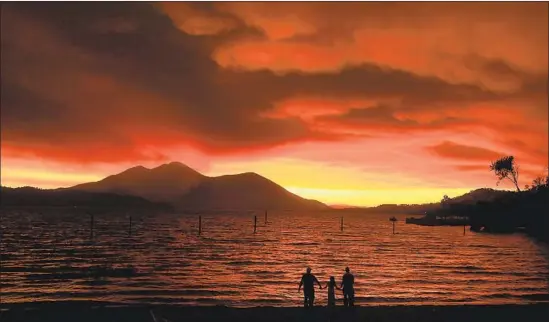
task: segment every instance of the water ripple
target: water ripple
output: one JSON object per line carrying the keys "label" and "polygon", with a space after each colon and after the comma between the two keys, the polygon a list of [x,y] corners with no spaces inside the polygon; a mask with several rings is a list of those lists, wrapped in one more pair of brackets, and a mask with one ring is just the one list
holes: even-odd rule
{"label": "water ripple", "polygon": [[[389,216],[375,215],[345,214],[344,231],[339,231],[341,214],[269,213],[269,223],[259,225],[253,234],[253,214],[202,215],[202,236],[197,235],[197,215],[174,214],[159,216],[133,215],[132,236],[128,235],[128,224],[125,216],[114,213],[95,216],[94,240],[90,240],[89,217],[67,213],[17,211],[2,213],[2,235],[0,246],[2,302],[13,302],[80,299],[117,301],[123,303],[169,303],[187,305],[225,305],[242,307],[262,305],[283,306],[300,304],[302,300],[297,288],[300,276],[308,265],[323,283],[334,275],[339,281],[345,266],[350,266],[356,277],[357,302],[363,305],[432,304],[495,304],[549,302],[549,250],[520,235],[493,235],[466,233],[460,227],[422,227],[397,223],[397,234],[393,235]],[[326,304],[325,290],[319,290],[317,296],[319,304]]]}

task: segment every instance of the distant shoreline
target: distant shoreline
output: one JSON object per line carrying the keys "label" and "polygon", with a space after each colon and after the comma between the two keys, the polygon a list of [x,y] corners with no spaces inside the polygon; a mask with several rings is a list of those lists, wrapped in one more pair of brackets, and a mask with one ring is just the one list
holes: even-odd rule
{"label": "distant shoreline", "polygon": [[41,321],[45,322],[54,321],[100,321],[104,322],[117,321],[166,321],[170,322],[183,321],[260,321],[264,322],[275,321],[401,321],[466,321],[470,322],[479,321],[546,321],[549,313],[549,303],[543,304],[519,305],[459,305],[437,306],[371,306],[346,309],[340,306],[333,309],[325,307],[318,307],[311,309],[306,309],[299,307],[272,307],[232,308],[221,306],[210,307],[198,306],[173,306],[169,305],[149,306],[144,305],[136,306],[106,306],[105,303],[83,302],[24,303],[23,304],[1,305],[2,311],[0,317],[1,321],[24,321],[28,322]]}

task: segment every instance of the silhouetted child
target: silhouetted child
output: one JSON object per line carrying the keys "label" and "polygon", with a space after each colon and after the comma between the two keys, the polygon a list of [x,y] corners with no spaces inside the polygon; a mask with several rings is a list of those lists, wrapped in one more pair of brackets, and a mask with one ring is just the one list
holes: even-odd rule
{"label": "silhouetted child", "polygon": [[334,277],[332,276],[331,276],[329,281],[326,285],[326,286],[328,289],[328,306],[331,307],[335,306],[335,288],[340,289],[337,285]]}

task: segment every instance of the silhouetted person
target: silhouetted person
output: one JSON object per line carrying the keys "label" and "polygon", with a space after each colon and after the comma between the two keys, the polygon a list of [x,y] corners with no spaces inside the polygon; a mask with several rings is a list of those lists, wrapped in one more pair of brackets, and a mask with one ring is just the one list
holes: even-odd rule
{"label": "silhouetted person", "polygon": [[349,266],[345,268],[345,273],[342,278],[341,288],[343,289],[344,301],[344,306],[354,306],[354,298],[355,294],[354,289],[354,277],[350,272]]}
{"label": "silhouetted person", "polygon": [[326,288],[328,288],[328,306],[331,307],[335,306],[335,288],[340,289],[337,285],[334,277],[332,276],[331,275],[329,282],[326,284]]}
{"label": "silhouetted person", "polygon": [[316,282],[321,290],[323,288],[317,278],[311,273],[311,268],[308,267],[305,274],[303,274],[301,281],[299,285],[298,292],[300,291],[303,285],[304,299],[304,307],[313,307],[315,295],[314,294],[314,283]]}

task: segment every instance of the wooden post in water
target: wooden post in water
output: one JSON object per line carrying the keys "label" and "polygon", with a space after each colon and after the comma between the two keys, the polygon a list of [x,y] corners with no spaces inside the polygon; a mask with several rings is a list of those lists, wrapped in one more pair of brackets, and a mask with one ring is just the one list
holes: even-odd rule
{"label": "wooden post in water", "polygon": [[343,224],[344,226],[343,221],[343,217],[341,217],[341,221],[340,226],[341,231],[343,232]]}
{"label": "wooden post in water", "polygon": [[199,220],[198,233],[199,237],[201,235],[202,225],[201,215],[199,215]]}
{"label": "wooden post in water", "polygon": [[90,239],[93,239],[94,235],[94,217],[93,213],[90,213]]}
{"label": "wooden post in water", "polygon": [[463,235],[467,234],[466,233],[466,225],[464,225],[463,228]]}
{"label": "wooden post in water", "polygon": [[397,218],[393,216],[394,217],[392,217],[389,219],[392,223],[392,229],[394,235],[395,233],[395,224],[397,220]]}
{"label": "wooden post in water", "polygon": [[254,218],[254,234],[256,233],[257,221],[257,215],[255,215]]}
{"label": "wooden post in water", "polygon": [[129,219],[129,236],[131,236],[132,232],[132,217],[130,214]]}
{"label": "wooden post in water", "polygon": [[265,211],[265,224],[266,226],[268,221],[267,216],[267,211]]}

